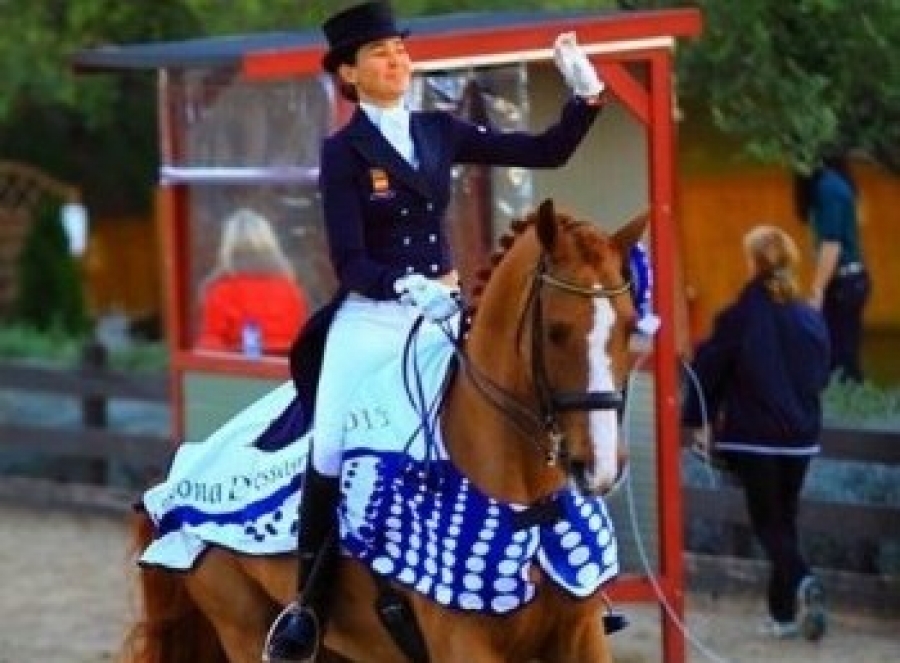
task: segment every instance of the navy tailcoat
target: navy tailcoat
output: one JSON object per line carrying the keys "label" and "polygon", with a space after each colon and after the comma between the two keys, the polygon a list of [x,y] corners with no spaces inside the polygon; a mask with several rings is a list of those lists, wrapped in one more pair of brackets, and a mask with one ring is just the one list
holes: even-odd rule
{"label": "navy tailcoat", "polygon": [[377,300],[395,299],[394,283],[399,277],[415,272],[434,278],[454,270],[454,262],[444,222],[451,192],[453,165],[462,164],[548,168],[564,165],[593,124],[600,107],[574,96],[564,104],[559,120],[540,133],[533,134],[521,131],[499,131],[461,119],[445,111],[411,112],[410,127],[417,163],[414,167],[396,151],[362,109],[357,109],[348,124],[324,141],[321,155],[319,186],[322,199],[326,235],[339,289],[334,299],[309,320],[291,350],[291,372],[305,405],[313,406],[327,330],[337,307],[349,291]]}

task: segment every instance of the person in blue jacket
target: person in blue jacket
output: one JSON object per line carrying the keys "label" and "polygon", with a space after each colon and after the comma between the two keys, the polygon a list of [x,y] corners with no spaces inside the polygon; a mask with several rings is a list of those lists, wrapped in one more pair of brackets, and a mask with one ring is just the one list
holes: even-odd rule
{"label": "person in blue jacket", "polygon": [[751,526],[772,567],[767,592],[769,617],[764,626],[766,632],[780,638],[802,633],[813,641],[823,636],[826,626],[822,587],[800,551],[797,523],[799,498],[811,458],[818,453],[822,420],[821,393],[828,383],[830,350],[828,330],[819,311],[801,299],[795,276],[797,248],[790,236],[777,227],[764,225],[753,228],[744,238],[743,244],[751,276],[735,301],[718,314],[711,335],[698,346],[691,366],[702,389],[687,392],[683,412],[683,423],[713,436],[715,447],[726,467],[736,476],[743,487]]}
{"label": "person in blue jacket", "polygon": [[[409,31],[398,28],[390,6],[382,2],[367,2],[336,13],[322,24],[329,48],[323,59],[324,70],[335,76],[342,95],[358,105],[348,123],[323,142],[319,185],[331,260],[340,286],[336,298],[306,325],[291,354],[292,374],[300,396],[314,403],[311,458],[303,482],[298,543],[299,568],[298,597],[274,622],[265,646],[264,659],[272,663],[311,660],[319,645],[326,616],[328,579],[336,557],[336,520],[346,403],[360,380],[399,354],[414,322],[420,317],[426,319],[419,334],[432,335],[459,328],[459,284],[445,222],[451,191],[453,165],[461,163],[546,168],[563,166],[590,129],[604,102],[604,84],[570,32],[559,36],[554,44],[554,60],[572,94],[564,103],[559,121],[540,133],[502,132],[469,122],[443,111],[413,112],[403,103],[410,84],[412,63],[404,41]],[[324,349],[320,365],[315,365],[316,349]]]}
{"label": "person in blue jacket", "polygon": [[807,177],[798,177],[794,184],[798,217],[810,225],[816,249],[816,261],[811,285],[810,304],[821,310],[829,330],[832,347],[831,368],[840,381],[855,383],[865,382],[861,356],[863,336],[864,310],[870,295],[872,283],[863,255],[858,215],[859,193],[850,168],[846,151],[831,149],[822,157],[820,165]]}

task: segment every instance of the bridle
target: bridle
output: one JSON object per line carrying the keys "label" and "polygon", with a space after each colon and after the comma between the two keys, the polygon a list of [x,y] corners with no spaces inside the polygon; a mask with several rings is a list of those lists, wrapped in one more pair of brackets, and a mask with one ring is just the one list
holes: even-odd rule
{"label": "bridle", "polygon": [[490,403],[505,415],[524,437],[534,440],[549,466],[554,466],[562,460],[567,470],[571,461],[567,441],[560,422],[560,413],[568,411],[611,410],[621,411],[624,401],[623,393],[617,390],[575,392],[554,390],[550,382],[546,365],[542,330],[544,317],[542,293],[545,287],[554,288],[575,296],[611,299],[631,291],[631,279],[624,279],[622,284],[611,288],[600,285],[584,286],[555,276],[549,273],[546,254],[542,254],[532,275],[527,300],[519,320],[517,339],[521,339],[526,318],[530,313],[531,335],[531,372],[538,404],[537,412],[476,368],[467,358],[464,352],[459,353],[462,367],[474,385]]}
{"label": "bridle", "polygon": [[559,420],[559,413],[567,411],[611,410],[621,411],[624,397],[620,391],[595,391],[575,392],[554,390],[550,384],[544,356],[543,330],[543,286],[549,286],[570,294],[583,297],[611,299],[631,291],[631,280],[624,280],[622,284],[613,288],[607,288],[601,285],[581,286],[554,276],[547,270],[546,256],[542,255],[532,280],[529,297],[530,302],[526,308],[531,310],[531,356],[532,372],[543,428],[552,443],[551,456],[547,458],[548,464],[555,464],[560,454],[568,450]]}

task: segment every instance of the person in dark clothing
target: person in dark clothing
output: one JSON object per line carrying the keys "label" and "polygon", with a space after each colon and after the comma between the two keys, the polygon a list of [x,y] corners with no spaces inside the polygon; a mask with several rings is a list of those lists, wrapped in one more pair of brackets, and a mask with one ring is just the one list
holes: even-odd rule
{"label": "person in dark clothing", "polygon": [[[822,420],[821,393],[829,381],[829,333],[819,312],[800,298],[795,278],[797,247],[787,234],[774,226],[757,226],[743,238],[751,276],[736,300],[717,316],[711,336],[700,344],[691,365],[701,389],[687,394],[683,412],[684,425],[701,429],[706,426],[726,467],[735,474],[743,488],[752,529],[772,565],[767,594],[769,616],[764,631],[779,638],[800,634],[814,641],[824,634],[826,623],[822,587],[800,552],[797,522],[799,498],[811,458],[818,453]],[[709,422],[703,421],[704,411],[709,413]]]}
{"label": "person in dark clothing", "polygon": [[822,312],[829,330],[832,346],[831,371],[837,373],[840,380],[861,383],[864,378],[861,362],[861,352],[864,308],[870,294],[871,282],[861,251],[857,213],[858,193],[845,153],[834,153],[823,158],[822,164],[807,177],[798,177],[796,184],[797,212],[802,221],[809,223],[813,232],[816,249],[816,261],[811,290],[810,303]]}

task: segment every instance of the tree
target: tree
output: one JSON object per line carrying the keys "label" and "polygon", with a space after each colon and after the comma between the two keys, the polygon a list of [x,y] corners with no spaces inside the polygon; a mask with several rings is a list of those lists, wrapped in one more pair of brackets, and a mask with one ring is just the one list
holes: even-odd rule
{"label": "tree", "polygon": [[36,330],[77,336],[85,331],[87,320],[86,310],[78,267],[69,251],[68,239],[60,220],[60,201],[48,198],[39,205],[19,258],[17,295],[14,304],[14,318]]}
{"label": "tree", "polygon": [[147,4],[142,2],[109,3],[102,0],[9,0],[0,3],[0,23],[5,27],[0,38],[0,153],[4,158],[24,161],[42,168],[58,178],[79,186],[92,213],[127,213],[148,210],[158,157],[155,123],[155,86],[152,72],[109,76],[74,76],[67,58],[77,49],[93,45],[181,38],[198,34],[201,25],[180,1]]}
{"label": "tree", "polygon": [[[900,51],[895,47],[900,39],[900,7],[895,0],[868,0],[860,3],[841,0],[696,0],[705,17],[701,39],[681,47],[678,65],[679,90],[688,111],[707,109],[716,127],[741,139],[749,155],[763,162],[778,163],[803,172],[814,166],[824,149],[858,149],[895,171],[900,173]],[[628,7],[678,6],[688,4],[680,0],[629,0]]]}
{"label": "tree", "polygon": [[123,43],[183,38],[200,34],[202,27],[189,8],[180,0],[148,4],[140,2],[109,3],[104,0],[8,0],[0,3],[0,22],[4,27],[0,41],[0,122],[4,122],[24,99],[36,101],[41,105],[68,108],[83,116],[88,126],[95,126],[108,120],[115,112],[114,93],[109,86],[74,76],[68,63],[69,56],[78,49],[110,43]]}

